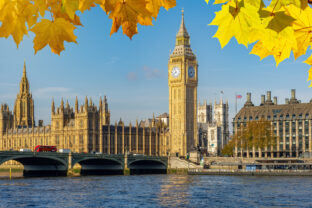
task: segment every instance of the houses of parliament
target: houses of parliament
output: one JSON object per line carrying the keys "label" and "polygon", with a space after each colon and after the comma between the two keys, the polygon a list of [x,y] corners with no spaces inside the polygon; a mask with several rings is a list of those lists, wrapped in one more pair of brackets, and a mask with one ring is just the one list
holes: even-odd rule
{"label": "houses of parliament", "polygon": [[77,97],[73,108],[68,103],[64,104],[63,98],[57,108],[53,100],[51,106],[51,120],[50,125],[43,125],[42,120],[35,124],[34,112],[35,108],[26,71],[26,65],[24,64],[23,74],[20,83],[20,88],[16,98],[13,111],[10,110],[8,104],[2,104],[0,112],[0,150],[18,150],[22,148],[33,149],[38,145],[50,145],[57,146],[58,149],[69,149],[73,152],[100,152],[106,154],[123,154],[127,152],[149,155],[158,155],[162,156],[171,154],[184,156],[194,148],[197,144],[197,101],[198,67],[196,57],[192,51],[190,45],[190,37],[186,29],[184,22],[184,15],[182,12],[182,22],[176,37],[176,43],[173,51],[169,58],[168,69],[169,105],[169,126],[160,120],[154,118],[146,126],[146,122],[137,122],[126,126],[122,120],[113,124],[110,123],[110,113],[106,97],[100,99],[98,106],[86,97],[84,103],[79,105]]}
{"label": "houses of parliament", "polygon": [[167,145],[163,145],[165,128],[161,123],[156,124],[155,118],[149,126],[139,126],[138,122],[134,125],[125,126],[121,120],[114,125],[110,125],[110,113],[106,96],[100,99],[98,107],[91,100],[86,98],[83,104],[79,105],[77,97],[73,109],[67,101],[65,105],[62,99],[59,107],[56,107],[53,99],[51,106],[51,125],[43,126],[43,122],[39,120],[38,125],[35,125],[34,110],[34,101],[30,92],[30,87],[26,72],[26,66],[24,63],[23,75],[20,84],[20,90],[15,101],[13,113],[7,104],[2,104],[0,114],[0,150],[18,150],[22,148],[34,149],[36,145],[53,145],[60,149],[69,149],[73,152],[99,152],[107,154],[122,154],[127,151],[135,153],[140,153],[150,155],[166,155],[162,147]]}

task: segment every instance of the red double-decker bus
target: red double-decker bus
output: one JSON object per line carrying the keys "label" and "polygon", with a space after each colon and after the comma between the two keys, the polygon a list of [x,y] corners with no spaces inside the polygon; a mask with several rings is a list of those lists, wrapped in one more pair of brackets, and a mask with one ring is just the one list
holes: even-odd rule
{"label": "red double-decker bus", "polygon": [[34,151],[37,152],[56,152],[57,150],[56,146],[50,146],[38,145],[36,146]]}

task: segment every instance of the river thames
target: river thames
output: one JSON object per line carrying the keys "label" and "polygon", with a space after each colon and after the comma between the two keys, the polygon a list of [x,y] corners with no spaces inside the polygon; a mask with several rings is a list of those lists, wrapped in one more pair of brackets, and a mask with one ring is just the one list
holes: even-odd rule
{"label": "river thames", "polygon": [[225,176],[199,176],[177,175],[142,175],[138,176],[104,176],[82,177],[37,178],[0,179],[0,208],[15,207],[121,207],[312,207],[312,202],[311,198],[312,190],[312,177],[247,177]]}

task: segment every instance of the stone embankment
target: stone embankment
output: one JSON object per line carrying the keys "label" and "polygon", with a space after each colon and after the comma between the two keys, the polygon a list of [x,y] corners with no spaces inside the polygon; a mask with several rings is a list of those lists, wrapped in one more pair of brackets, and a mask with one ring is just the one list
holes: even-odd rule
{"label": "stone embankment", "polygon": [[239,170],[225,170],[219,169],[221,170],[213,169],[193,169],[188,171],[189,176],[190,175],[214,175],[233,176],[312,176],[312,171],[310,170],[268,170],[270,171],[264,170],[251,171]]}

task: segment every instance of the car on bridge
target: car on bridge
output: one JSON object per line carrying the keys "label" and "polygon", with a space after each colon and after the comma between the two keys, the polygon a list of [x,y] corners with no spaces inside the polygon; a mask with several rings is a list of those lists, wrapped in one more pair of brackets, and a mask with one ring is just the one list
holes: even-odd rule
{"label": "car on bridge", "polygon": [[21,152],[32,152],[31,149],[27,149],[23,148],[23,149],[18,150]]}

